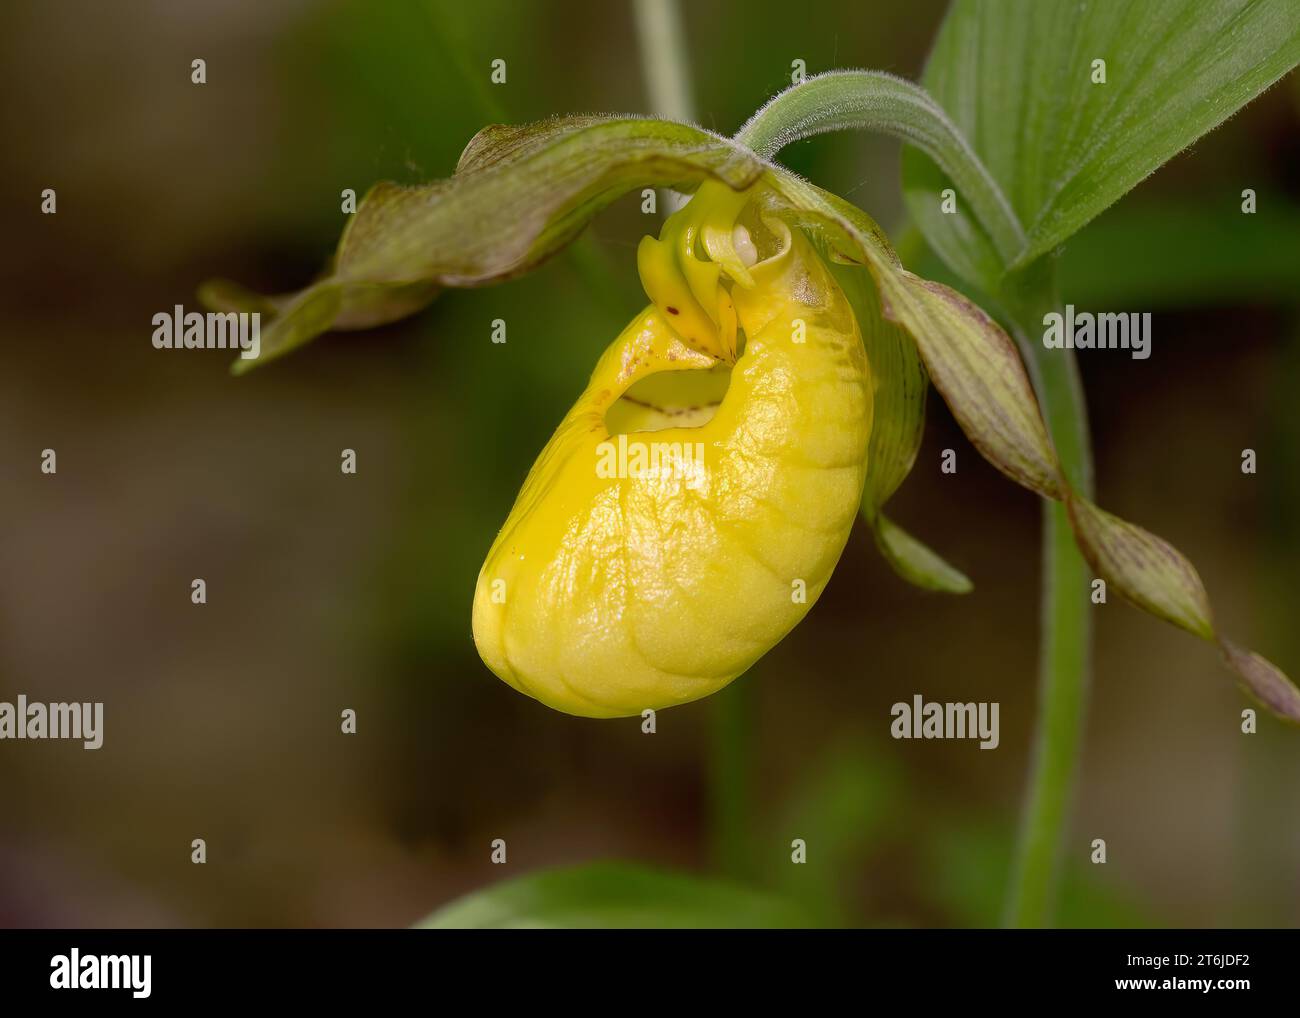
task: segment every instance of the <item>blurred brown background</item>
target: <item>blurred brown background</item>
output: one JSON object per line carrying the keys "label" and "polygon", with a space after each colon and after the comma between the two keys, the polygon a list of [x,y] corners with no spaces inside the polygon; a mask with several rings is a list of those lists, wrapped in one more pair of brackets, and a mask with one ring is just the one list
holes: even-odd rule
{"label": "blurred brown background", "polygon": [[[583,111],[647,111],[631,14],[621,3],[510,4],[329,0],[208,2],[11,2],[0,16],[0,128],[5,139],[3,356],[0,387],[0,699],[104,700],[106,741],[97,753],[59,742],[0,742],[0,925],[407,925],[463,892],[545,865],[615,857],[705,873],[710,867],[708,767],[713,701],[662,712],[653,738],[635,720],[596,723],[552,713],[497,682],[476,658],[468,622],[475,574],[527,468],[607,343],[640,306],[633,250],[648,225],[632,195],[605,214],[577,247],[522,282],[443,296],[427,313],[382,330],[333,336],[237,381],[225,353],[154,351],[150,320],[219,275],[271,292],[301,287],[326,261],[342,224],[340,190],[448,176],[462,147],[483,124]],[[972,576],[977,590],[963,599],[925,595],[894,577],[859,527],[825,596],[804,624],[744,677],[753,723],[752,881],[824,907],[842,922],[959,925],[996,923],[1025,778],[1035,702],[1039,504],[983,463],[933,396],[926,447],[890,514]],[[1152,359],[1083,352],[1102,504],[1168,538],[1199,566],[1224,631],[1299,675],[1300,347],[1295,276],[1216,271],[1209,282],[1144,289],[1143,271],[1196,251],[1138,252],[1120,239],[1143,208],[1175,209],[1182,218],[1236,213],[1243,186],[1271,196],[1258,218],[1300,201],[1300,133],[1294,75],[1132,193],[1066,250],[1065,296],[1077,304],[1156,312]],[[1095,681],[1062,921],[1075,924],[1294,925],[1300,920],[1300,736],[1261,716],[1258,736],[1240,734],[1241,698],[1207,646],[1116,602],[1096,610]],[[944,7],[940,2],[778,4],[711,1],[687,5],[686,21],[701,124],[730,134],[805,61],[809,72],[856,65],[917,77]],[[896,141],[841,135],[796,145],[782,159],[893,228],[903,226]],[[929,699],[1001,701],[1002,746],[889,740],[889,705],[919,692]],[[809,865],[789,866],[790,838],[809,840]],[[488,863],[494,837],[510,844],[507,868]],[[1108,865],[1088,865],[1089,842],[1106,838]],[[342,448],[358,450],[359,474],[340,475]],[[39,214],[41,189],[57,188],[58,214]],[[489,85],[489,62],[507,59],[508,84]],[[937,470],[944,447],[959,450],[955,477]],[[488,342],[495,317],[509,320],[508,345]],[[358,711],[358,735],[339,734],[342,709]],[[190,604],[192,578],[207,580],[208,605]],[[1240,473],[1244,447],[1259,451],[1258,475]],[[190,84],[190,61],[207,60],[207,85]],[[207,839],[208,864],[190,864],[194,837]],[[57,476],[38,470],[45,447],[58,451]]]}

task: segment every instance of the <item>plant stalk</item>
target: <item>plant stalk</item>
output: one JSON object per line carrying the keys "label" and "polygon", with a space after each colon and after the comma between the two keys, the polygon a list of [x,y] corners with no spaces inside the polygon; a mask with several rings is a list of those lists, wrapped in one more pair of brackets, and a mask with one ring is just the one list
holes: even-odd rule
{"label": "plant stalk", "polygon": [[687,55],[678,0],[635,0],[634,9],[639,52],[652,112],[661,117],[690,123],[695,119],[691,80],[687,65]]}
{"label": "plant stalk", "polygon": [[713,866],[719,871],[733,877],[750,877],[750,853],[748,841],[751,827],[751,800],[750,769],[752,757],[752,677],[743,675],[712,697],[709,775],[710,853]]}
{"label": "plant stalk", "polygon": [[[1016,855],[1008,890],[1004,926],[1039,928],[1053,925],[1061,859],[1082,749],[1091,660],[1090,571],[1076,545],[1063,503],[1045,502],[1043,512],[1039,702],[1029,780]],[[1073,351],[1046,349],[1040,341],[1043,315],[1059,307],[1053,261],[1049,256],[1013,285],[1015,297],[1009,302],[1015,337],[1030,373],[1043,414],[1067,480],[1081,494],[1092,497],[1092,463],[1085,402]]]}
{"label": "plant stalk", "polygon": [[[633,0],[639,53],[651,111],[657,116],[685,123],[692,123],[696,120],[683,26],[678,0]],[[686,196],[668,188],[659,188],[658,193],[658,208],[665,218],[685,204]]]}

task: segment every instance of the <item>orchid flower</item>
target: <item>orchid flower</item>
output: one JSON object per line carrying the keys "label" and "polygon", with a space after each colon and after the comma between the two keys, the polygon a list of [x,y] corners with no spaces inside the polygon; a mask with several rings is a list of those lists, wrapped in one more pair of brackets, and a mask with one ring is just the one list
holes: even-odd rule
{"label": "orchid flower", "polygon": [[[213,309],[262,312],[262,357],[235,363],[237,373],[288,353],[327,330],[367,328],[413,314],[446,288],[483,286],[527,273],[572,241],[597,213],[629,191],[666,186],[693,195],[637,252],[647,304],[603,353],[582,393],[540,454],[484,563],[473,599],[473,636],[486,666],[513,687],[560,711],[591,717],[628,716],[709,696],[745,671],[804,617],[828,582],[857,516],[862,515],[884,557],[904,579],[932,590],[963,593],[971,582],[882,512],[917,458],[928,385],[933,384],[976,449],[1013,482],[1066,505],[1077,542],[1097,576],[1140,608],[1216,645],[1241,686],[1280,717],[1300,722],[1300,692],[1275,665],[1221,637],[1204,588],[1190,561],[1162,539],[1101,509],[1072,489],[1062,472],[1017,348],[993,318],[960,292],[907,272],[882,231],[863,211],[786,170],[746,144],[689,125],[641,117],[579,116],[519,127],[488,126],[470,141],[453,176],[419,188],[380,183],[368,193],[345,231],[327,275],[297,294],[262,298],[224,281],[206,285],[202,297]],[[982,179],[958,180],[974,203],[999,200]],[[652,454],[635,469],[626,451],[647,452]],[[993,236],[1010,251],[1025,238]]]}

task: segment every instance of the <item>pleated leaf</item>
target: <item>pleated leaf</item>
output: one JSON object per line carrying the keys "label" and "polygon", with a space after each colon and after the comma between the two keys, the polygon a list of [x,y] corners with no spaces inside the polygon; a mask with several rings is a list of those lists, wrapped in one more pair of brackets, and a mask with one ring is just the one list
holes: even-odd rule
{"label": "pleated leaf", "polygon": [[1004,268],[1017,268],[1052,250],[1182,149],[1235,113],[1300,62],[1300,5],[1293,0],[1077,0],[1073,2],[955,0],[942,24],[922,82],[969,142],[1011,203],[1027,237],[1016,259],[997,259],[995,243],[969,207],[957,215],[942,215],[939,196],[945,186],[963,190],[927,157],[914,149],[904,155],[904,181],[908,208],[931,243],[957,273],[991,290]]}

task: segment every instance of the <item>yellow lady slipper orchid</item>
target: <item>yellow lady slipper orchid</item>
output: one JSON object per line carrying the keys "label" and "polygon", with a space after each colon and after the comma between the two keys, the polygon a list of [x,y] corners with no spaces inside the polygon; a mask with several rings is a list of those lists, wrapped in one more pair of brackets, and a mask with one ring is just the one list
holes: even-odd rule
{"label": "yellow lady slipper orchid", "polygon": [[[904,579],[930,590],[965,593],[971,582],[881,511],[917,459],[927,386],[933,384],[976,449],[1013,482],[1063,504],[1079,548],[1099,578],[1138,607],[1218,645],[1241,685],[1281,718],[1300,724],[1300,690],[1276,665],[1226,639],[1214,624],[1206,590],[1190,561],[1159,537],[1103,510],[1073,488],[1058,458],[1015,345],[999,325],[965,295],[907,272],[870,216],[757,155],[788,136],[773,123],[808,132],[839,121],[834,102],[809,119],[804,85],[771,104],[732,142],[684,124],[644,118],[578,116],[515,127],[491,125],[470,141],[452,178],[419,188],[378,183],[360,204],[325,275],[298,292],[264,297],[222,280],[208,283],[201,296],[210,309],[263,314],[260,357],[235,362],[239,373],[280,357],[329,329],[367,328],[412,314],[444,288],[484,285],[525,273],[568,244],[598,211],[628,189],[701,182],[694,198],[637,251],[640,274],[651,303],[602,356],[588,386],[540,456],[479,575],[473,612],[474,636],[483,659],[501,678],[552,707],[586,716],[622,716],[706,696],[741,673],[796,624],[822,592],[859,506],[885,558]],[[927,99],[894,78],[864,75],[909,110],[923,109]],[[969,155],[944,146],[942,136],[911,135],[944,167]],[[996,220],[998,196],[974,169],[964,185]]]}
{"label": "yellow lady slipper orchid", "polygon": [[638,256],[643,285],[652,301],[601,356],[586,388],[538,457],[480,572],[473,607],[473,636],[483,660],[502,680],[553,708],[585,717],[616,717],[688,702],[715,692],[742,673],[801,620],[827,583],[858,512],[873,414],[870,373],[856,317],[827,267],[802,233],[759,213],[753,195],[708,182],[663,227],[659,240],[644,239]]}

